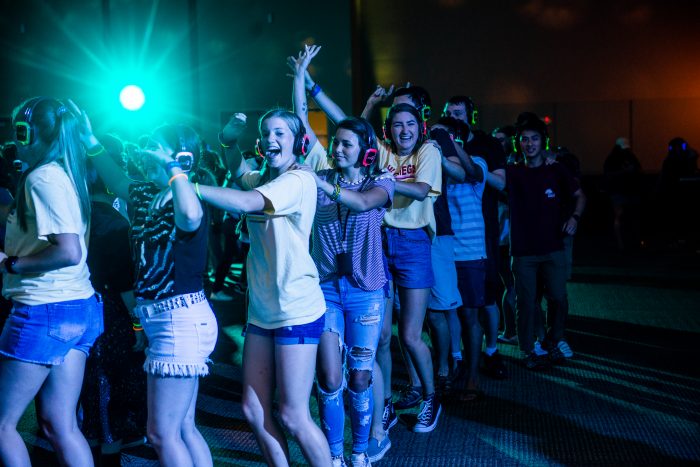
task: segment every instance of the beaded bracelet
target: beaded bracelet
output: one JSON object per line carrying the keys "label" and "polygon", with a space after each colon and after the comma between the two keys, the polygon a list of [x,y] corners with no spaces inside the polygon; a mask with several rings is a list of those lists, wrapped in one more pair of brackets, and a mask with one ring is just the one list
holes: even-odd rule
{"label": "beaded bracelet", "polygon": [[188,178],[188,175],[184,173],[177,173],[170,178],[168,182],[168,186],[171,186],[172,182],[177,178],[179,177],[183,177]]}
{"label": "beaded bracelet", "polygon": [[340,192],[341,188],[339,184],[337,183],[336,183],[334,188],[334,192],[329,196],[334,202],[338,202],[339,201],[341,196]]}

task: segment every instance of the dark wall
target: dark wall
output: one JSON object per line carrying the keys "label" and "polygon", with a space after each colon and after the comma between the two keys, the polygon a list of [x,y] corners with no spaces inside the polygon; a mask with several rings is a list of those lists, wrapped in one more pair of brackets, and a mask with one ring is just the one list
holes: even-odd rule
{"label": "dark wall", "polygon": [[[0,63],[3,75],[0,82],[0,116],[8,116],[14,106],[26,98],[37,95],[71,97],[88,110],[99,131],[116,131],[132,138],[165,121],[185,121],[200,129],[204,136],[211,140],[220,127],[222,112],[263,110],[275,106],[291,107],[291,79],[286,76],[285,56],[296,54],[305,42],[324,44],[324,49],[313,63],[313,72],[324,84],[324,89],[346,108],[351,106],[350,48],[350,6],[345,2],[305,1],[303,7],[296,2],[239,0],[168,0],[154,1],[132,0],[2,0],[0,20]],[[118,101],[118,93],[122,86],[132,83],[142,84],[146,95],[146,104],[141,111],[134,113],[122,109]]]}
{"label": "dark wall", "polygon": [[361,109],[367,94],[379,83],[386,85],[410,82],[428,87],[438,110],[449,95],[470,94],[480,106],[481,127],[486,130],[513,121],[521,110],[534,110],[553,118],[551,132],[556,143],[568,146],[581,157],[584,172],[600,172],[605,157],[618,136],[629,136],[646,172],[659,170],[668,140],[680,134],[696,147],[700,145],[700,55],[696,53],[700,40],[700,3],[691,1],[654,1],[528,0],[519,1],[459,0],[404,0],[400,2],[355,0],[361,25],[359,43],[363,44],[366,58],[356,86],[355,109]]}

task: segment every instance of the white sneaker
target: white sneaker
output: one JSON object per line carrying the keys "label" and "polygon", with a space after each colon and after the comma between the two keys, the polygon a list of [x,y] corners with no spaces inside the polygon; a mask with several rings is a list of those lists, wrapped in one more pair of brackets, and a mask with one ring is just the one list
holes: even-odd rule
{"label": "white sneaker", "polygon": [[347,467],[347,465],[345,461],[344,457],[342,454],[338,456],[333,456],[331,460],[332,460],[332,467]]}
{"label": "white sneaker", "polygon": [[227,294],[222,290],[212,294],[210,298],[215,301],[232,301],[233,297]]}
{"label": "white sneaker", "polygon": [[547,351],[543,349],[540,342],[538,341],[536,341],[534,345],[534,351],[536,355],[541,356],[546,355],[549,353]]}
{"label": "white sneaker", "polygon": [[371,463],[367,454],[363,453],[355,454],[357,453],[352,453],[350,460],[350,467],[371,467]]}
{"label": "white sneaker", "polygon": [[572,358],[574,355],[573,351],[565,340],[562,340],[558,342],[557,346],[565,358]]}

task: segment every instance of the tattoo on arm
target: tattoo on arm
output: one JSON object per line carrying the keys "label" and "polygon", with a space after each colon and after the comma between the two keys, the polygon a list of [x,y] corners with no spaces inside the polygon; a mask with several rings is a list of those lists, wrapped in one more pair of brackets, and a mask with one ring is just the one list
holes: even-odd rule
{"label": "tattoo on arm", "polygon": [[301,108],[302,111],[305,115],[307,112],[307,103],[305,102],[303,102]]}

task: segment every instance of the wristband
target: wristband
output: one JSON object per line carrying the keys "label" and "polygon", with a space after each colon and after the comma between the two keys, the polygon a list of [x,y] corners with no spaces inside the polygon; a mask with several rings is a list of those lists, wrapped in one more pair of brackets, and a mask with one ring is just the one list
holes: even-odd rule
{"label": "wristband", "polygon": [[99,144],[98,144],[94,146],[93,147],[86,150],[86,155],[91,158],[92,157],[96,157],[104,153],[106,153],[106,150],[103,145]]}
{"label": "wristband", "polygon": [[13,274],[17,274],[17,272],[14,268],[14,267],[18,260],[18,256],[9,256],[5,261],[4,266],[5,264],[5,269],[8,273]]}
{"label": "wristband", "polygon": [[189,178],[187,174],[183,173],[177,173],[170,178],[168,182],[168,186],[171,186],[172,182],[177,178],[180,177],[184,177],[187,179]]}
{"label": "wristband", "polygon": [[575,213],[574,213],[570,216],[573,218],[578,222],[580,221],[580,215],[579,215]]}
{"label": "wristband", "polygon": [[314,98],[322,91],[321,87],[317,84],[314,84],[309,93],[312,98]]}
{"label": "wristband", "polygon": [[166,164],[166,170],[170,171],[171,170],[175,168],[181,169],[182,171],[182,167],[181,164],[177,161],[174,160],[167,163]]}
{"label": "wristband", "polygon": [[202,197],[199,186],[199,183],[197,182],[195,183],[194,184],[195,192],[199,200],[203,200]]}
{"label": "wristband", "polygon": [[133,331],[138,332],[143,332],[143,327],[141,326],[132,326]]}
{"label": "wristband", "polygon": [[236,142],[236,140],[227,144],[222,141],[223,132],[219,132],[217,136],[219,143],[223,148],[227,149],[234,145]]}

